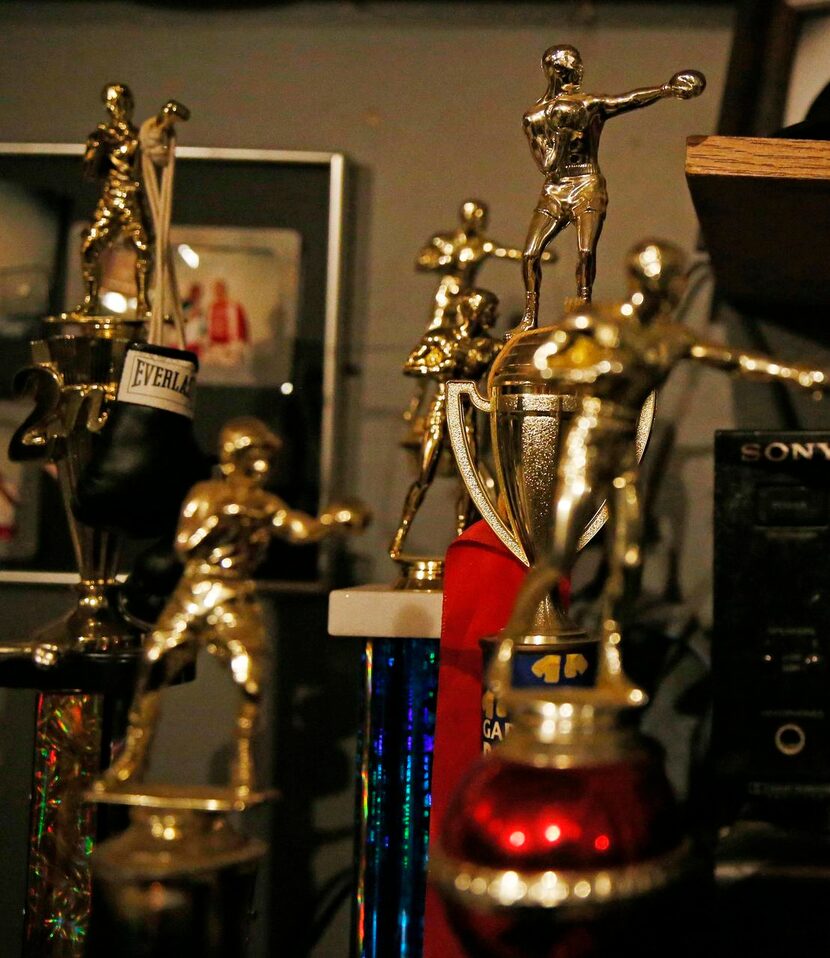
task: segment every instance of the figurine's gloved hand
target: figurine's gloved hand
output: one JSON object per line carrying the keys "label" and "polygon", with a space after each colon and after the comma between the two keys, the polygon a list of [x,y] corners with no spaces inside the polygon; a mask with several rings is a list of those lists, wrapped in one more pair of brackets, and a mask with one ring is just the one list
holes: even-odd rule
{"label": "figurine's gloved hand", "polygon": [[344,500],[344,501],[331,504],[318,516],[322,525],[332,527],[332,532],[340,532],[350,534],[356,534],[363,531],[370,524],[372,517],[371,511],[362,503],[357,500]]}
{"label": "figurine's gloved hand", "polygon": [[665,87],[669,95],[682,99],[691,99],[702,94],[706,86],[706,81],[704,75],[698,71],[692,70],[678,72],[673,75]]}

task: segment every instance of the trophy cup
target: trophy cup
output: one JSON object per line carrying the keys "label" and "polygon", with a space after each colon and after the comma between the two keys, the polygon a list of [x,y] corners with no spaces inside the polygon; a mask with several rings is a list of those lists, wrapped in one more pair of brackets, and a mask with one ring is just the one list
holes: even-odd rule
{"label": "trophy cup", "polygon": [[506,638],[499,646],[488,674],[490,690],[509,709],[514,725],[508,739],[476,761],[455,792],[430,855],[430,877],[442,896],[450,922],[468,954],[491,958],[624,955],[699,954],[676,947],[676,929],[699,912],[706,874],[687,836],[658,752],[623,715],[630,707],[599,689],[553,688],[517,689],[512,684],[514,641]]}
{"label": "trophy cup", "polygon": [[[472,382],[448,383],[447,417],[449,434],[459,471],[478,510],[505,546],[526,565],[531,566],[547,557],[552,549],[561,433],[578,408],[576,389],[552,383],[542,375],[537,360],[557,334],[546,328],[514,336],[500,354],[490,372],[486,399]],[[523,687],[558,685],[592,686],[597,678],[598,644],[569,619],[557,594],[547,589],[531,612],[531,623],[517,640],[514,683]],[[465,397],[477,409],[489,415],[499,500],[495,503],[477,469],[463,424]],[[603,504],[585,518],[570,561],[575,561],[576,551],[584,547],[607,520],[607,510]],[[635,450],[638,458],[642,456],[650,431],[654,408],[653,394],[642,406],[636,430]],[[500,739],[506,732],[506,715],[497,707],[495,715],[488,715],[491,741]],[[484,639],[485,659],[489,658],[496,639]],[[487,699],[484,707],[492,713],[494,704]],[[570,565],[559,571],[568,576]]]}
{"label": "trophy cup", "polygon": [[[474,383],[454,382],[448,384],[448,429],[459,469],[475,506],[505,546],[528,567],[545,558],[553,549],[553,521],[562,431],[578,409],[575,393],[562,390],[559,384],[551,388],[539,374],[533,359],[551,332],[548,328],[515,336],[497,359],[488,382],[488,398],[482,397]],[[592,686],[596,682],[599,662],[599,643],[569,619],[554,588],[559,583],[551,583],[531,612],[531,624],[517,640],[514,683],[523,687],[558,685]],[[489,416],[499,495],[498,506],[493,500],[476,467],[462,424],[464,397]],[[485,747],[503,738],[507,731],[508,714],[485,693]],[[653,395],[643,406],[637,426],[636,456],[642,456],[650,431],[654,407]],[[582,549],[606,522],[607,510],[603,504],[593,515],[587,516],[575,547]],[[487,663],[497,640],[493,637],[481,640]],[[569,567],[560,569],[562,575],[570,574]]]}
{"label": "trophy cup", "polygon": [[[77,605],[66,616],[35,634],[31,646],[38,665],[51,665],[66,653],[105,653],[117,648],[136,646],[139,634],[115,612],[116,573],[120,547],[118,536],[77,522],[70,507],[79,475],[89,457],[93,436],[106,422],[107,405],[114,400],[126,352],[131,340],[117,322],[108,317],[92,317],[83,326],[87,335],[63,333],[31,343],[33,364],[17,373],[15,385],[19,394],[32,394],[36,408],[12,437],[9,453],[13,460],[43,459],[55,464],[80,577]],[[60,316],[51,321],[52,328],[65,321]],[[65,322],[75,324],[74,316]]]}
{"label": "trophy cup", "polygon": [[[125,833],[103,843],[93,854],[94,893],[93,954],[108,955],[142,944],[151,953],[171,954],[176,947],[210,958],[227,955],[243,946],[256,864],[264,853],[264,845],[237,832],[226,815],[262,804],[272,793],[257,788],[252,749],[267,673],[267,635],[252,576],[274,536],[296,544],[312,543],[333,534],[360,532],[369,519],[361,505],[333,504],[316,517],[289,508],[280,498],[263,488],[283,442],[257,419],[238,419],[225,424],[220,435],[220,476],[194,485],[182,508],[175,548],[184,565],[183,575],[143,647],[142,662],[123,749],[87,795],[91,801],[132,807],[132,822]],[[242,698],[235,726],[235,748],[230,784],[223,786],[151,784],[143,782],[160,708],[161,689],[149,687],[153,674],[162,685],[174,679],[184,663],[194,658],[202,647],[227,665]]]}

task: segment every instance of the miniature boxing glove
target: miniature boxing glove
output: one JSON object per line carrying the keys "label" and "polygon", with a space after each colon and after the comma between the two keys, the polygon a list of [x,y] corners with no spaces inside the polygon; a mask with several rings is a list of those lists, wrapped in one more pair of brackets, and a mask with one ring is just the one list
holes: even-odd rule
{"label": "miniature boxing glove", "polygon": [[181,505],[190,487],[210,475],[211,461],[198,446],[193,431],[193,398],[198,362],[195,354],[185,350],[147,344],[133,344],[127,352],[116,400],[110,408],[104,428],[94,437],[92,454],[78,480],[73,501],[73,514],[83,524],[137,538],[159,537],[175,526]]}

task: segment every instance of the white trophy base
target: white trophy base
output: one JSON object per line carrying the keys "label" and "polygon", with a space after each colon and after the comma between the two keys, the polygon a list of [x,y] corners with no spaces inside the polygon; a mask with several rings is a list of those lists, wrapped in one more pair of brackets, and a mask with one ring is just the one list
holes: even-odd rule
{"label": "white trophy base", "polygon": [[398,590],[387,584],[373,584],[331,591],[329,598],[328,632],[333,636],[347,636],[369,638],[419,638],[436,640],[440,638],[443,600],[443,592],[426,592]]}

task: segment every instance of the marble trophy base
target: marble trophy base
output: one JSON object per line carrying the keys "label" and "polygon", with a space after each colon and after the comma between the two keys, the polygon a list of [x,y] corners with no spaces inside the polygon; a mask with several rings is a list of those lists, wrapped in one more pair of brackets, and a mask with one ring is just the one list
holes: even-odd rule
{"label": "marble trophy base", "polygon": [[436,640],[440,639],[443,591],[401,589],[385,584],[372,584],[331,591],[329,599],[328,631],[331,636],[348,636],[365,638],[414,639]]}

